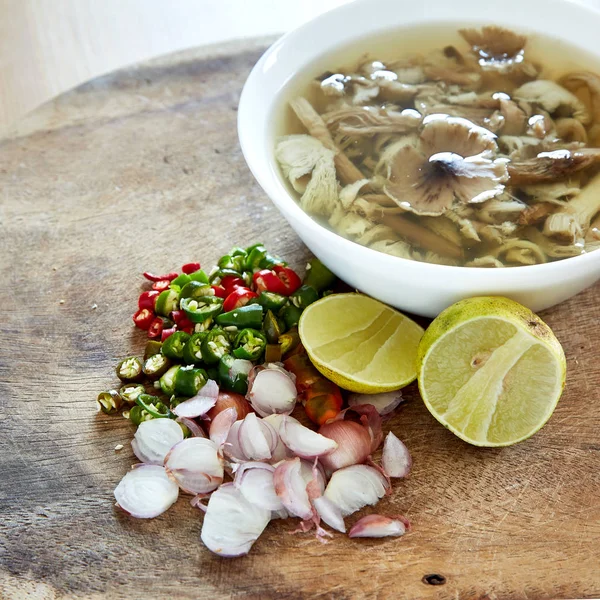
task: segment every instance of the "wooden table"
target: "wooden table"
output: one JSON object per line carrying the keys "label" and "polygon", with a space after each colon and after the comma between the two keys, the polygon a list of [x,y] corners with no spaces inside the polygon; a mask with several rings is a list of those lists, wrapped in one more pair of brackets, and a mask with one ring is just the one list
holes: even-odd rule
{"label": "wooden table", "polygon": [[165,515],[150,521],[132,520],[114,508],[113,488],[134,461],[129,444],[133,428],[124,418],[96,414],[95,394],[114,384],[113,366],[119,357],[142,351],[144,335],[130,323],[145,268],[165,272],[197,258],[209,265],[231,246],[260,240],[302,268],[308,252],[253,180],[239,150],[235,124],[237,100],[245,77],[261,53],[261,43],[189,52],[99,78],[53,101],[22,122],[15,134],[0,144],[0,272],[3,284],[0,293],[0,597],[4,599],[73,597],[247,599],[517,599],[600,597],[600,370],[597,347],[600,331],[599,286],[543,314],[565,347],[569,368],[566,392],[549,424],[530,440],[509,449],[487,450],[468,446],[436,423],[421,403],[414,385],[406,390],[407,401],[388,425],[408,444],[415,461],[411,478],[394,484],[394,493],[376,508],[384,514],[404,513],[413,523],[413,532],[399,539],[355,541],[337,533],[331,543],[322,546],[312,535],[289,535],[293,522],[273,522],[247,557],[231,561],[213,556],[198,542],[202,518],[183,498]]}

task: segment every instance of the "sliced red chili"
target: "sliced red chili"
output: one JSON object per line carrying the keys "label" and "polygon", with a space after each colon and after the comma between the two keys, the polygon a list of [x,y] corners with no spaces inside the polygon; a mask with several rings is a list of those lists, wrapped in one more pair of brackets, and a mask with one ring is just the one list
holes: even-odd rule
{"label": "sliced red chili", "polygon": [[161,280],[156,282],[152,285],[152,289],[157,291],[160,292],[164,291],[170,287],[170,280]]}
{"label": "sliced red chili", "polygon": [[171,328],[167,329],[163,329],[161,333],[161,342],[163,342],[174,333],[178,330],[176,325]]}
{"label": "sliced red chili", "polygon": [[237,287],[246,287],[246,282],[242,278],[232,275],[225,275],[221,280],[220,285],[229,293]]}
{"label": "sliced red chili", "polygon": [[273,270],[277,276],[282,282],[286,289],[286,293],[282,295],[290,295],[300,288],[302,284],[302,281],[296,272],[290,268],[280,265],[274,265]]}
{"label": "sliced red chili", "polygon": [[249,289],[244,287],[237,287],[226,297],[223,303],[223,312],[228,312],[245,305],[253,298],[258,297],[258,294]]}
{"label": "sliced red chili", "polygon": [[282,295],[286,295],[286,289],[284,284],[274,272],[268,269],[262,269],[253,274],[253,281],[258,292],[269,292]]}
{"label": "sliced red chili", "polygon": [[148,337],[151,339],[155,339],[160,338],[162,333],[164,324],[163,323],[163,319],[160,317],[156,317],[151,323],[148,329]]}
{"label": "sliced red chili", "polygon": [[149,328],[155,317],[154,313],[150,309],[146,308],[142,308],[136,312],[133,316],[133,320],[136,326],[141,329],[146,330]]}
{"label": "sliced red chili", "polygon": [[181,269],[183,273],[188,274],[194,273],[194,272],[199,270],[201,268],[201,264],[198,262],[192,262],[190,263],[184,264]]}
{"label": "sliced red chili", "polygon": [[216,297],[222,298],[226,298],[228,294],[226,290],[223,286],[219,285],[213,285],[211,286],[214,292]]}
{"label": "sliced red chili", "polygon": [[148,291],[144,291],[140,296],[138,301],[138,305],[140,309],[148,309],[154,311],[156,300],[160,292],[156,290],[150,290]]}
{"label": "sliced red chili", "polygon": [[171,281],[177,277],[178,277],[178,273],[174,272],[169,273],[162,275],[156,275],[149,272],[143,272],[143,276],[150,281],[157,282],[163,280],[167,280]]}
{"label": "sliced red chili", "polygon": [[181,327],[179,327],[179,330],[189,334],[190,335],[192,335],[195,331],[194,324],[191,324],[191,326]]}
{"label": "sliced red chili", "polygon": [[171,312],[171,316],[173,320],[180,330],[184,330],[189,327],[194,327],[194,323],[189,320],[186,314],[183,310],[175,310]]}

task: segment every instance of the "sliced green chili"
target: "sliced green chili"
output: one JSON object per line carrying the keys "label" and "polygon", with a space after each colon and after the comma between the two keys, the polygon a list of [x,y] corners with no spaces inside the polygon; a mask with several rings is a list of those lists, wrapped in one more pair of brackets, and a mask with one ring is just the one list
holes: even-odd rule
{"label": "sliced green chili", "polygon": [[244,271],[246,257],[244,253],[244,255],[226,255],[221,258],[218,263],[218,266],[221,271],[223,275],[228,274],[224,271],[233,271],[239,274]]}
{"label": "sliced green chili", "polygon": [[181,367],[180,365],[174,365],[166,371],[166,373],[161,377],[159,381],[161,389],[165,394],[169,396],[174,394],[175,390],[175,378],[178,371]]}
{"label": "sliced green chili", "polygon": [[136,404],[136,405],[131,408],[129,412],[129,419],[137,426],[139,426],[141,422],[153,419],[153,417],[146,411],[140,406]]}
{"label": "sliced green chili", "polygon": [[267,341],[265,335],[259,331],[249,328],[247,328],[240,331],[235,338],[233,354],[236,358],[257,361],[263,354]]}
{"label": "sliced green chili", "polygon": [[183,359],[186,364],[192,364],[202,362],[201,344],[202,340],[208,335],[208,332],[204,331],[192,334],[192,335],[186,343],[183,349]]}
{"label": "sliced green chili", "polygon": [[167,357],[176,360],[182,360],[184,347],[190,338],[188,333],[181,331],[177,331],[172,334],[163,342],[162,349],[162,354]]}
{"label": "sliced green chili", "polygon": [[155,313],[167,317],[173,310],[177,309],[177,306],[179,298],[179,292],[174,289],[167,289],[160,293],[156,301],[155,308]]}
{"label": "sliced green chili", "polygon": [[204,270],[200,269],[188,275],[192,281],[194,281],[202,283],[207,284],[209,283],[209,279],[208,276]]}
{"label": "sliced green chili", "polygon": [[283,334],[279,337],[278,343],[281,349],[282,356],[284,356],[289,352],[297,348],[300,343],[300,339],[297,328],[293,327],[287,332]]}
{"label": "sliced green chili", "polygon": [[278,343],[279,338],[282,333],[282,328],[277,318],[271,310],[267,310],[262,326],[264,332],[267,340],[269,344],[274,344]]}
{"label": "sliced green chili", "polygon": [[289,304],[281,310],[279,314],[283,319],[288,329],[298,325],[300,317],[302,313],[302,309],[292,304]]}
{"label": "sliced green chili", "polygon": [[136,357],[128,357],[119,362],[116,367],[116,374],[119,379],[123,381],[133,381],[137,382],[143,380],[144,376],[142,368],[143,366],[141,360]]}
{"label": "sliced green chili", "polygon": [[283,265],[287,264],[281,259],[273,256],[267,253],[262,259],[258,265],[260,269],[272,269],[276,265]]}
{"label": "sliced green chili", "polygon": [[175,391],[177,395],[190,397],[196,395],[199,390],[204,386],[207,380],[207,373],[202,369],[194,368],[190,365],[179,369],[174,379]]}
{"label": "sliced green chili", "polygon": [[143,385],[139,384],[125,384],[119,389],[119,393],[121,397],[126,403],[131,404],[135,404],[135,400],[140,394],[145,393],[145,389]]}
{"label": "sliced green chili", "polygon": [[260,268],[260,264],[265,258],[267,254],[266,248],[261,244],[257,244],[247,249],[247,255],[245,263],[244,270],[253,271]]}
{"label": "sliced green chili", "polygon": [[231,343],[225,331],[220,328],[214,328],[208,332],[208,334],[201,343],[201,350],[203,361],[208,365],[217,364],[222,357],[230,352],[231,348]]}
{"label": "sliced green chili", "polygon": [[336,279],[335,274],[330,271],[319,259],[314,258],[308,262],[306,274],[303,283],[314,288],[318,293],[332,286]]}
{"label": "sliced green chili", "polygon": [[161,351],[162,343],[158,341],[154,340],[149,340],[146,345],[143,358],[146,360],[152,356],[160,353]]}
{"label": "sliced green chili", "polygon": [[223,300],[215,296],[209,296],[207,295],[197,299],[187,298],[181,299],[181,309],[185,312],[188,319],[194,323],[202,323],[208,318],[216,315],[222,311]]}
{"label": "sliced green chili", "polygon": [[245,257],[247,254],[246,250],[242,248],[238,247],[233,247],[229,253],[231,257],[241,256]]}
{"label": "sliced green chili", "polygon": [[143,369],[145,375],[151,380],[159,379],[171,366],[171,362],[168,357],[162,354],[157,354],[150,357],[144,362]]}
{"label": "sliced green chili", "polygon": [[218,325],[225,326],[235,326],[239,328],[243,328],[248,327],[260,330],[263,318],[263,307],[258,304],[249,304],[228,312],[220,314],[215,318]]}
{"label": "sliced green chili", "polygon": [[224,355],[219,362],[219,382],[222,388],[226,390],[246,395],[248,387],[248,374],[253,366],[251,361],[241,359],[237,359],[230,355]]}
{"label": "sliced green chili", "polygon": [[200,299],[205,296],[211,296],[215,294],[211,287],[206,281],[206,283],[198,281],[191,281],[182,288],[180,295],[180,299],[189,298],[196,299]]}
{"label": "sliced green chili", "polygon": [[112,414],[118,412],[122,405],[122,398],[117,390],[111,389],[100,393],[97,398],[97,403],[100,410],[106,414]]}
{"label": "sliced green chili", "polygon": [[170,287],[174,290],[179,291],[187,284],[192,281],[190,275],[183,273],[178,276],[178,277],[171,281]]}
{"label": "sliced green chili", "polygon": [[140,394],[136,400],[136,404],[154,418],[164,418],[172,416],[168,408],[158,397],[147,394]]}
{"label": "sliced green chili", "polygon": [[290,300],[293,305],[301,309],[305,309],[308,306],[314,302],[319,299],[318,292],[312,287],[308,285],[304,284],[290,296]]}
{"label": "sliced green chili", "polygon": [[277,312],[281,309],[288,303],[288,299],[284,296],[276,293],[262,291],[256,301],[256,302],[265,308],[265,310],[271,310]]}

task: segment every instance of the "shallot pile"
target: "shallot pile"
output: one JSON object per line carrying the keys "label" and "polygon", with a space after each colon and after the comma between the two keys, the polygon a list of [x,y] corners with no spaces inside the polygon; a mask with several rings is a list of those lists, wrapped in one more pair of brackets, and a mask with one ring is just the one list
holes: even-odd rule
{"label": "shallot pile", "polygon": [[[383,442],[382,416],[395,409],[401,399],[400,392],[348,398],[349,405],[315,431],[291,416],[299,398],[296,377],[278,362],[252,368],[246,396],[221,390],[213,380],[209,380],[195,396],[179,404],[173,411],[178,418],[157,418],[140,423],[132,443],[133,452],[141,462],[125,475],[114,491],[118,507],[137,518],[152,518],[161,514],[177,501],[180,492],[191,495],[191,505],[205,513],[200,538],[209,550],[221,556],[232,557],[246,554],[272,519],[299,518],[298,531],[307,532],[314,528],[317,538],[322,541],[333,535],[321,526],[321,521],[335,531],[345,533],[347,529],[344,519],[364,507],[377,504],[382,497],[391,493],[391,477],[405,478],[410,472],[411,458],[406,446],[390,431]],[[404,517],[371,514],[358,520],[347,533],[351,537],[402,536],[410,526]],[[370,455],[384,442],[381,466],[373,462]]]}

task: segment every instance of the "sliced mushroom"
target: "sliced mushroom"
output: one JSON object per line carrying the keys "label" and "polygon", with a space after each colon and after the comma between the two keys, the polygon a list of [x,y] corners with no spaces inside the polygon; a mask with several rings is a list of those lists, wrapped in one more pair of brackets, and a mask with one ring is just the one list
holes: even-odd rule
{"label": "sliced mushroom", "polygon": [[[324,147],[320,141],[308,135],[293,135],[282,138],[277,144],[275,154],[284,174],[298,192],[302,192],[300,203],[302,209],[311,214],[327,216],[331,215],[338,202],[338,187],[334,162],[334,152]],[[310,174],[310,180],[306,184],[303,178]]]}
{"label": "sliced mushroom", "polygon": [[344,135],[361,136],[368,136],[383,133],[406,133],[417,128],[420,124],[422,119],[420,114],[414,110],[397,111],[390,108],[348,106],[337,110],[323,114],[322,117],[328,127],[333,128]]}
{"label": "sliced mushroom", "polygon": [[578,240],[582,238],[582,230],[575,215],[559,211],[552,214],[547,218],[544,224],[543,230],[543,234],[561,244],[574,244]]}
{"label": "sliced mushroom", "polygon": [[592,114],[592,120],[597,123],[600,122],[600,76],[594,73],[588,72],[575,72],[567,75],[559,80],[560,84],[572,92],[575,92],[582,87],[587,88],[590,95]]}
{"label": "sliced mushroom", "polygon": [[442,51],[434,51],[427,56],[423,65],[423,71],[426,77],[435,81],[441,81],[450,84],[456,84],[469,89],[477,89],[481,82],[481,74],[477,72],[470,66],[466,66],[457,61],[455,56],[450,56]]}
{"label": "sliced mushroom", "polygon": [[[537,243],[526,240],[514,239],[506,242],[497,248],[493,249],[490,254],[500,260],[504,260],[503,262],[513,261],[515,261],[519,264],[535,264],[547,262],[547,256]],[[514,251],[519,249],[519,253]],[[509,256],[506,255],[510,252]]]}
{"label": "sliced mushroom", "polygon": [[458,32],[471,46],[473,52],[479,57],[479,63],[483,68],[496,69],[502,71],[506,71],[514,65],[523,61],[524,49],[527,42],[527,38],[512,31],[501,27],[493,26],[485,26],[481,30],[471,29],[463,29]]}
{"label": "sliced mushroom", "polygon": [[528,195],[538,200],[552,202],[555,204],[562,204],[565,198],[569,198],[579,193],[580,189],[579,182],[575,179],[568,179],[570,180],[557,182],[536,184],[523,186],[523,191]]}
{"label": "sliced mushroom", "polygon": [[556,205],[548,202],[539,202],[525,209],[519,216],[517,222],[520,225],[534,225],[542,221],[551,213],[556,209]]}
{"label": "sliced mushroom", "polygon": [[600,162],[600,149],[585,148],[577,151],[561,150],[539,153],[535,158],[523,161],[513,161],[508,166],[508,171],[510,178],[510,184],[519,186],[553,181],[563,179]]}
{"label": "sliced mushroom", "polygon": [[555,122],[556,133],[558,137],[567,142],[580,142],[584,144],[588,144],[588,137],[587,132],[581,121],[573,118],[559,118]]}
{"label": "sliced mushroom", "polygon": [[583,242],[578,243],[571,245],[565,245],[556,243],[548,238],[535,227],[528,227],[523,229],[523,235],[538,246],[548,257],[559,259],[580,255],[585,251]]}
{"label": "sliced mushroom", "polygon": [[556,114],[559,116],[572,116],[585,124],[590,123],[590,116],[587,111],[585,105],[571,92],[554,81],[537,79],[537,80],[528,82],[517,89],[514,93],[514,97],[519,100],[538,105],[552,115]]}
{"label": "sliced mushroom", "polygon": [[472,267],[489,268],[503,268],[505,265],[501,261],[494,257],[489,255],[478,257],[466,263],[466,266]]}
{"label": "sliced mushroom", "polygon": [[365,177],[362,173],[344,153],[339,152],[322,118],[305,98],[299,97],[290,101],[290,105],[299,119],[307,130],[309,134],[321,142],[327,148],[335,152],[334,160],[336,168],[340,181],[344,184],[352,183]]}
{"label": "sliced mushroom", "polygon": [[502,129],[502,136],[518,136],[522,134],[525,128],[527,117],[520,107],[513,101],[509,99],[501,97],[499,100],[501,114],[504,118],[504,123]]}

